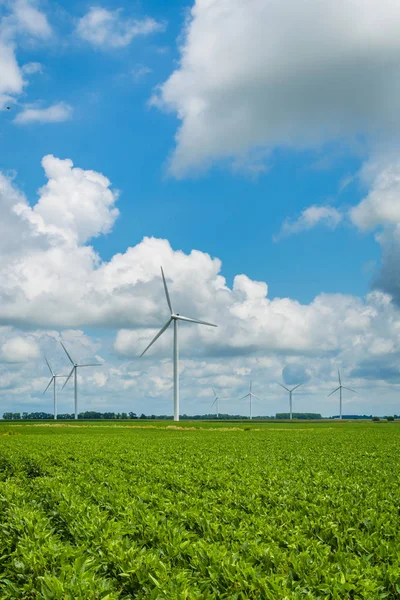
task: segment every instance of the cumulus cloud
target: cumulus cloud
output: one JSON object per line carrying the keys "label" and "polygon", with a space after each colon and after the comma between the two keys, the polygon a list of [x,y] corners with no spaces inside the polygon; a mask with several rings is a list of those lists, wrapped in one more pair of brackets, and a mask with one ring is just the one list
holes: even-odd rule
{"label": "cumulus cloud", "polygon": [[181,123],[176,136],[176,147],[171,159],[170,170],[176,176],[184,176],[189,170],[208,166],[211,162],[223,159],[236,159],[257,148],[289,147],[294,148],[316,147],[328,141],[355,136],[360,133],[373,136],[377,133],[398,131],[399,98],[397,91],[397,82],[400,72],[399,50],[400,4],[394,0],[383,0],[380,4],[373,0],[339,0],[326,3],[315,0],[248,0],[196,0],[183,33],[180,64],[154,96],[151,103],[176,113]]}
{"label": "cumulus cloud", "polygon": [[71,118],[72,114],[72,107],[65,103],[61,102],[45,108],[33,108],[27,107],[16,116],[14,120],[15,123],[21,125],[36,123],[52,123],[65,121]]}
{"label": "cumulus cloud", "polygon": [[375,154],[364,164],[359,173],[359,178],[364,187],[368,190],[366,196],[350,212],[350,217],[355,226],[362,231],[376,230],[375,237],[381,247],[381,264],[375,275],[373,285],[391,295],[396,303],[400,305],[400,282],[398,272],[398,267],[400,256],[400,162],[395,152]]}
{"label": "cumulus cloud", "polygon": [[9,339],[5,342],[1,348],[1,356],[4,362],[19,363],[36,359],[39,354],[39,348],[35,341],[27,339],[21,336],[17,336]]}
{"label": "cumulus cloud", "polygon": [[61,160],[51,155],[46,155],[41,162],[48,181],[39,191],[39,200],[33,209],[25,202],[21,201],[14,205],[14,212],[30,223],[36,235],[46,235],[70,244],[82,244],[91,238],[96,237],[102,233],[108,233],[119,213],[118,209],[114,206],[118,194],[110,189],[110,181],[103,175],[97,172],[74,167],[70,159]]}
{"label": "cumulus cloud", "polygon": [[335,208],[330,206],[314,205],[302,211],[301,215],[295,220],[286,220],[283,224],[280,233],[274,238],[276,242],[281,238],[297,233],[310,230],[320,224],[324,224],[331,229],[335,229],[342,220],[343,216],[341,212]]}
{"label": "cumulus cloud", "polygon": [[[37,7],[34,2],[27,0],[15,0],[8,5],[10,12],[0,18],[0,107],[13,100],[17,96],[21,94],[26,83],[23,77],[24,71],[18,64],[16,57],[16,48],[21,37],[25,39],[47,39],[51,34],[51,28],[46,17]],[[29,68],[25,72],[29,75]]]}
{"label": "cumulus cloud", "polygon": [[350,214],[353,222],[357,227],[363,230],[373,229],[380,225],[396,225],[400,224],[400,160],[397,156],[393,157],[380,156],[370,159],[363,167],[360,173],[360,177],[365,186],[369,189],[367,196],[358,205],[352,209]]}
{"label": "cumulus cloud", "polygon": [[113,48],[121,48],[129,45],[135,37],[148,35],[160,31],[164,30],[164,25],[150,18],[146,18],[141,20],[126,18],[122,15],[122,10],[111,11],[100,7],[91,7],[87,13],[79,20],[76,31],[79,37],[99,48],[106,50]]}
{"label": "cumulus cloud", "polygon": [[[260,409],[261,414],[274,414],[283,398],[275,382],[309,378],[305,386],[309,400],[296,399],[296,410],[316,410],[321,400],[321,390],[326,394],[334,385],[338,366],[344,365],[343,374],[350,374],[348,385],[358,390],[365,380],[357,367],[371,361],[381,361],[393,370],[400,359],[400,313],[388,294],[376,291],[362,298],[338,294],[320,294],[308,305],[289,298],[271,298],[266,282],[253,280],[244,274],[235,275],[232,286],[227,285],[220,260],[198,250],[187,253],[172,248],[167,240],[148,238],[105,262],[90,245],[90,240],[111,230],[118,213],[116,206],[117,194],[104,174],[75,167],[71,160],[48,155],[41,161],[48,181],[39,189],[37,201],[29,203],[13,179],[3,174],[0,178],[0,248],[3,258],[0,268],[0,369],[0,388],[14,390],[13,397],[43,408],[43,400],[38,399],[47,383],[45,364],[41,374],[36,372],[39,358],[29,360],[16,374],[12,361],[2,366],[1,361],[16,360],[14,337],[33,342],[51,357],[55,356],[57,371],[69,366],[58,342],[63,339],[72,356],[78,360],[91,356],[105,357],[104,365],[81,375],[84,408],[148,411],[170,414],[171,376],[172,332],[163,335],[142,360],[137,358],[169,316],[160,274],[160,264],[164,267],[174,310],[182,314],[217,323],[218,329],[183,323],[180,329],[183,410],[191,413],[209,411],[211,387],[218,387],[222,395],[230,395],[229,411],[243,412],[243,407],[234,399],[242,396],[250,378],[257,383],[257,394],[266,402]],[[114,348],[109,347],[105,356],[101,342],[85,339],[85,331],[94,327],[116,329]],[[329,399],[323,405],[325,414],[337,412],[335,400]],[[62,337],[54,329],[63,329]]]}

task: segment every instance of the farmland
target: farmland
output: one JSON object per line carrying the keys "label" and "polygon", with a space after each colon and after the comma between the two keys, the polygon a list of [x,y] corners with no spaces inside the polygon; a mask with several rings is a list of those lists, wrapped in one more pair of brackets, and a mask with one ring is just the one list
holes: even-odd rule
{"label": "farmland", "polygon": [[180,429],[171,429],[165,424],[130,426],[110,424],[4,424],[0,426],[0,540],[1,546],[0,595],[1,599],[116,599],[123,598],[158,599],[302,599],[307,598],[356,599],[400,598],[400,473],[398,457],[400,425],[396,423],[223,424],[186,424]]}

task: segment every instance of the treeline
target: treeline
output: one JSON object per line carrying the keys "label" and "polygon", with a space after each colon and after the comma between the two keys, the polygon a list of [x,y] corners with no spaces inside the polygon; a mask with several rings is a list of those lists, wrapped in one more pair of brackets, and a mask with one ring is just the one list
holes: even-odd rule
{"label": "treeline", "polygon": [[[126,413],[120,413],[108,412],[102,413],[94,411],[87,411],[78,414],[78,419],[89,419],[93,420],[104,419],[104,420],[137,419],[137,414],[132,412]],[[3,413],[3,420],[46,420],[53,419],[54,417],[53,413],[39,412],[26,413],[28,412],[18,413],[7,412]],[[57,414],[57,420],[70,420],[74,419],[74,414],[64,413],[66,414]],[[148,418],[144,414],[139,418]]]}
{"label": "treeline", "polygon": [[[133,412],[125,413],[86,411],[78,414],[78,420],[131,420],[135,419],[150,420],[172,420],[172,415],[146,415],[143,413],[139,415]],[[24,413],[14,412],[5,412],[3,415],[3,420],[52,420],[54,417],[52,413],[40,412]],[[217,420],[217,414],[189,415],[184,414],[179,416],[181,420]],[[323,418],[320,413],[293,413],[293,418],[299,420],[319,420]],[[276,416],[254,416],[252,420],[286,420],[290,418],[290,413],[276,413]],[[241,415],[219,414],[218,420],[234,421],[237,420],[247,420],[249,417]],[[371,415],[343,415],[343,419],[357,419],[372,420],[378,418]],[[74,414],[66,413],[57,415],[57,420],[74,420]],[[399,415],[381,417],[390,420],[399,419]],[[333,419],[339,419],[339,415],[328,418]]]}
{"label": "treeline", "polygon": [[[321,414],[317,413],[292,413],[292,415],[293,419],[306,420],[322,419],[322,418]],[[276,413],[276,417],[275,418],[279,420],[290,419],[290,413]]]}
{"label": "treeline", "polygon": [[[372,415],[342,415],[342,419],[356,420],[360,419],[365,420],[372,420],[377,418],[377,417],[371,414]],[[381,418],[389,420],[399,419],[400,418],[398,415],[394,415],[388,416],[386,415]],[[336,416],[328,417],[331,419],[339,419],[341,415],[334,415]]]}

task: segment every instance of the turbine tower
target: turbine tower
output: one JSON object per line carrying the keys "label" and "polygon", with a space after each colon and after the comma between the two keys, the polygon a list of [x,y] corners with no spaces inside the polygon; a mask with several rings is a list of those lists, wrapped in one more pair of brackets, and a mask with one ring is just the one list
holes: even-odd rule
{"label": "turbine tower", "polygon": [[178,331],[178,322],[183,321],[205,325],[215,327],[217,327],[217,325],[203,321],[179,315],[178,313],[174,313],[171,302],[164,274],[162,267],[161,266],[161,271],[166,298],[169,310],[170,310],[170,317],[165,325],[161,329],[142,353],[142,357],[155,342],[168,328],[173,321],[174,328],[173,355],[174,390],[174,421],[179,421],[179,354]]}
{"label": "turbine tower", "polygon": [[215,398],[211,406],[211,409],[216,403],[217,417],[218,420],[219,416],[219,400],[227,397],[219,397],[215,391],[215,390],[216,389],[212,388]]}
{"label": "turbine tower", "polygon": [[303,384],[301,383],[299,384],[294,387],[295,388],[290,389],[283,385],[279,383],[278,383],[280,386],[289,392],[289,403],[290,415],[290,419],[291,421],[293,417],[292,416],[293,412],[292,411],[292,394],[295,389],[296,389]]}
{"label": "turbine tower", "polygon": [[79,364],[74,361],[73,360],[62,342],[60,342],[66,354],[70,361],[73,366],[71,371],[68,376],[62,388],[63,390],[64,388],[73,374],[74,374],[74,417],[76,421],[78,418],[78,387],[77,372],[78,368],[84,367],[95,366],[101,366],[101,364],[99,363],[83,364]]}
{"label": "turbine tower", "polygon": [[330,393],[327,397],[329,397],[335,393],[339,390],[340,402],[340,415],[339,417],[341,421],[342,419],[342,389],[345,389],[354,393],[358,393],[357,392],[353,390],[342,385],[341,381],[340,372],[338,369],[338,374],[339,386],[334,391]]}
{"label": "turbine tower", "polygon": [[54,373],[46,357],[45,356],[45,360],[51,374],[51,378],[48,385],[47,386],[43,393],[44,395],[48,389],[53,382],[53,391],[54,411],[54,417],[55,421],[57,418],[57,414],[56,393],[56,379],[59,378],[64,378],[68,377],[65,375],[61,375]]}
{"label": "turbine tower", "polygon": [[249,393],[244,396],[238,400],[242,400],[248,397],[249,397],[250,401],[250,415],[249,417],[251,421],[252,419],[252,399],[253,397],[259,400],[259,398],[253,393],[252,392],[252,382],[250,382],[250,384]]}

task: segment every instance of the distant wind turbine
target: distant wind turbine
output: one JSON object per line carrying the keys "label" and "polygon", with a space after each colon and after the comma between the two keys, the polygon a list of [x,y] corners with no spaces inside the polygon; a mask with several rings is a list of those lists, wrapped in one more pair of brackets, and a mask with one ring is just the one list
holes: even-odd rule
{"label": "distant wind turbine", "polygon": [[241,398],[238,400],[242,400],[245,399],[249,397],[250,401],[250,415],[249,417],[251,421],[252,419],[252,399],[253,397],[259,400],[261,400],[253,393],[252,392],[252,382],[250,382],[250,384],[249,393],[245,395]]}
{"label": "distant wind turbine", "polygon": [[78,368],[84,367],[95,366],[101,366],[101,364],[99,363],[83,364],[79,364],[74,361],[73,360],[62,342],[60,342],[66,354],[70,361],[73,366],[71,371],[68,376],[62,388],[63,390],[64,388],[73,374],[74,374],[74,417],[76,421],[78,418],[78,387],[77,372]]}
{"label": "distant wind turbine", "polygon": [[205,325],[214,327],[218,326],[208,322],[207,322],[182,316],[177,313],[174,313],[171,302],[164,274],[162,267],[161,266],[161,271],[166,298],[171,315],[167,322],[149,344],[142,353],[141,358],[155,342],[168,328],[173,321],[174,327],[173,358],[174,386],[174,421],[179,421],[179,355],[178,332],[178,321],[183,321]]}
{"label": "distant wind turbine", "polygon": [[339,386],[334,391],[330,393],[327,397],[329,397],[335,393],[339,390],[340,400],[340,420],[342,420],[342,389],[344,389],[350,391],[354,393],[358,393],[356,391],[351,389],[344,386],[342,386],[341,381],[340,372],[338,369],[338,374]]}
{"label": "distant wind turbine", "polygon": [[53,390],[54,410],[54,417],[55,421],[57,418],[57,414],[56,393],[56,379],[59,378],[64,378],[68,377],[65,375],[61,375],[54,373],[46,357],[45,356],[45,360],[51,374],[51,378],[48,385],[47,386],[43,393],[44,395],[48,389],[53,382]]}
{"label": "distant wind turbine", "polygon": [[294,387],[295,388],[290,389],[283,385],[279,383],[278,383],[280,386],[289,392],[289,403],[290,415],[290,419],[291,421],[293,417],[291,416],[293,415],[292,408],[292,395],[293,391],[302,385],[304,385],[301,383],[299,384]]}
{"label": "distant wind turbine", "polygon": [[212,388],[215,398],[211,406],[211,409],[216,403],[217,416],[217,420],[219,417],[219,400],[227,397],[221,397],[217,395],[214,388]]}

